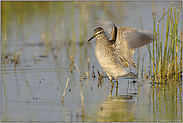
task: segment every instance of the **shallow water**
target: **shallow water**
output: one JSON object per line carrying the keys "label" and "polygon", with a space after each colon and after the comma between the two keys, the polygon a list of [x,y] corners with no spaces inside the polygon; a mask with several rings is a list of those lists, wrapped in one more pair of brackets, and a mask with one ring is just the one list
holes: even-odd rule
{"label": "shallow water", "polygon": [[[95,19],[104,19],[115,22],[117,26],[129,26],[141,29],[139,18],[141,15],[144,29],[149,31],[153,31],[152,7],[150,2],[112,2],[101,4],[98,2],[87,3],[75,2],[63,2],[64,9],[68,9],[73,8],[75,15],[75,21],[70,11],[63,11],[67,16],[64,15],[57,18],[57,14],[63,14],[59,12],[54,13],[54,8],[55,3],[49,3],[48,6],[51,14],[40,14],[38,10],[43,10],[39,5],[34,22],[31,27],[32,31],[26,40],[21,53],[19,60],[17,64],[9,59],[13,57],[15,47],[18,51],[21,47],[29,29],[34,14],[31,14],[30,17],[20,15],[23,23],[17,25],[18,21],[17,16],[10,16],[7,22],[7,30],[2,32],[3,43],[1,42],[1,72],[1,84],[2,94],[1,98],[2,106],[2,121],[89,121],[118,122],[138,121],[145,122],[161,121],[182,122],[182,84],[171,79],[169,84],[151,84],[151,80],[139,77],[139,79],[125,78],[119,78],[119,88],[111,88],[111,83],[107,77],[99,78],[97,68],[102,74],[102,69],[97,60],[94,53],[95,44],[95,40],[88,43],[87,41],[93,33],[93,28],[92,24]],[[162,8],[171,5],[171,2],[154,3],[154,8],[157,12],[157,18],[161,18],[162,14]],[[147,73],[149,69],[149,61],[147,48],[143,47],[142,51],[147,58],[144,62],[147,67]],[[85,28],[84,21],[82,24],[82,16],[89,25],[86,26],[87,32],[83,31]],[[64,99],[62,100],[68,77],[69,80]],[[135,53],[133,59],[137,64],[137,53]],[[121,9],[122,13],[118,16],[115,14]],[[54,21],[59,28],[54,29]],[[17,38],[17,29],[19,25],[19,32]],[[179,6],[179,3],[174,3],[174,6]],[[81,76],[77,70],[76,65],[81,73]],[[54,38],[51,37],[54,32],[55,34]],[[91,3],[95,9],[89,10],[92,8]],[[141,60],[140,66],[144,65]],[[2,58],[3,55],[9,58]],[[136,73],[136,69],[131,70]],[[74,62],[72,64],[71,56]],[[84,73],[88,73],[89,77]],[[83,79],[80,79],[82,74]]]}

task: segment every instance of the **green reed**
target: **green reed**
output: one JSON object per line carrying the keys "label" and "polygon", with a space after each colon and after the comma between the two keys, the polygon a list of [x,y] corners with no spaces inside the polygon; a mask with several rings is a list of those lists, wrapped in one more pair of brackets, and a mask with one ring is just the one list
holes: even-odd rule
{"label": "green reed", "polygon": [[[141,47],[139,52],[139,47],[137,51],[138,56],[137,59],[138,57],[137,61],[138,59],[137,64],[137,76],[139,72],[139,67],[141,55],[142,51],[142,47]],[[140,19],[141,27],[143,31],[143,27],[141,17],[139,17]],[[143,67],[142,68],[143,70]]]}
{"label": "green reed", "polygon": [[[71,27],[73,28],[72,31],[72,41],[75,42],[76,42],[76,31],[74,27],[75,27],[75,16],[72,16],[71,18],[72,22],[73,22]],[[75,8],[76,8],[74,3],[72,3],[72,14],[75,15]]]}
{"label": "green reed", "polygon": [[[35,18],[35,15],[34,18],[33,18],[28,30],[26,34],[26,36],[23,42],[19,51],[17,53],[15,50],[14,55],[14,60],[17,61],[18,60],[21,53],[22,53],[23,47],[26,41],[29,36],[33,31],[31,31],[31,28],[34,22]],[[19,27],[17,30],[17,36],[18,34]],[[16,46],[15,47],[16,49]],[[15,52],[16,52],[16,53],[15,54]],[[15,67],[16,67],[16,66],[15,65]]]}
{"label": "green reed", "polygon": [[[153,80],[158,82],[162,82],[168,79],[172,78],[176,81],[178,77],[180,81],[181,76],[182,60],[182,39],[181,35],[177,35],[183,32],[178,30],[179,18],[180,14],[181,6],[177,8],[175,6],[173,9],[173,3],[172,1],[171,7],[168,7],[168,10],[165,14],[165,10],[163,7],[163,15],[161,19],[156,23],[156,11],[154,12],[153,17],[154,27],[153,32],[155,36],[156,34],[156,41],[153,42],[153,49],[151,53],[150,49],[150,45],[147,46],[147,48],[149,52],[150,58],[151,63],[152,61],[152,68],[150,63],[150,65],[151,71],[153,75]],[[164,17],[167,17],[166,28],[165,33],[166,33],[165,38],[164,40],[163,31],[164,33],[163,27],[164,29]],[[161,29],[160,30],[160,24],[162,24]],[[162,45],[164,41],[164,46],[162,46]],[[161,30],[161,34],[160,36],[160,31]]]}
{"label": "green reed", "polygon": [[20,15],[18,13],[18,20],[17,31],[16,42],[14,51],[14,55],[15,57],[17,46],[18,36],[19,32],[20,20]]}
{"label": "green reed", "polygon": [[1,41],[2,39],[1,46],[1,53],[3,54],[3,58],[5,58],[7,43],[7,24],[8,16],[9,10],[8,12],[9,8],[9,2],[2,2],[2,6],[1,4],[2,10],[5,10],[0,14],[2,14],[1,19],[2,17],[2,23],[1,24],[2,28],[1,32],[2,30],[2,38]]}

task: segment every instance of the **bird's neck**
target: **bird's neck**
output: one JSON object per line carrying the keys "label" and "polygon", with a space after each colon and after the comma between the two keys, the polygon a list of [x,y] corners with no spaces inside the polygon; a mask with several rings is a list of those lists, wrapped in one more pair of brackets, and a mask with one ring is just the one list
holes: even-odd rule
{"label": "bird's neck", "polygon": [[96,41],[96,46],[103,46],[110,45],[111,44],[106,36],[102,36],[104,37],[97,38]]}

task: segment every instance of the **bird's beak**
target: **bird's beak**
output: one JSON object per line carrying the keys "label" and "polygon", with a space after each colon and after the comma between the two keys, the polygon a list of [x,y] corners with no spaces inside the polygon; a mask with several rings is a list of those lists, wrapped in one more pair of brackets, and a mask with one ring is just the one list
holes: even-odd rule
{"label": "bird's beak", "polygon": [[91,39],[95,38],[96,35],[93,35],[88,41],[93,40]]}

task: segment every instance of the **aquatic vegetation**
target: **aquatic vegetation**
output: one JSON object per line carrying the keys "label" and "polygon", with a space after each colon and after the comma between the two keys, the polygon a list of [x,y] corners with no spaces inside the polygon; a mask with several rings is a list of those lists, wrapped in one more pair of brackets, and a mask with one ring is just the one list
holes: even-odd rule
{"label": "aquatic vegetation", "polygon": [[[153,67],[153,79],[157,81],[163,82],[168,79],[171,78],[172,78],[175,80],[180,80],[182,73],[182,48],[182,30],[180,30],[179,25],[179,19],[181,7],[181,4],[179,8],[173,7],[173,1],[171,7],[168,7],[168,10],[165,14],[163,10],[163,15],[161,19],[157,22],[157,25],[154,25],[154,34],[157,34],[157,41],[153,43],[153,47],[154,45],[156,50],[153,50],[153,52],[149,52],[150,54]],[[163,31],[164,21],[164,17],[167,16],[165,39],[164,48],[163,46],[164,38],[163,40],[163,35],[164,29]],[[155,10],[154,19],[154,23],[156,23],[156,12]],[[162,23],[161,35],[160,32],[160,28],[159,24]]]}
{"label": "aquatic vegetation", "polygon": [[[172,79],[179,82],[182,77],[182,30],[178,27],[180,27],[179,20],[180,12],[181,8],[181,4],[180,3],[180,7],[176,8],[177,7],[173,7],[173,1],[171,7],[167,7],[169,8],[165,14],[165,8],[163,8],[163,14],[161,18],[157,21],[156,20],[156,11],[152,10],[153,21],[154,25],[153,32],[156,37],[157,37],[153,43],[153,46],[149,45],[147,45],[147,49],[149,53],[150,69],[148,75],[146,73],[142,73],[142,79],[144,74],[145,74],[146,78],[150,76],[151,81],[163,83],[167,81],[165,80]],[[142,49],[138,50],[138,59],[137,70],[139,70],[139,62],[141,55],[141,53]],[[147,71],[146,70],[146,65],[144,70],[144,66],[143,65],[141,71]],[[166,22],[164,22],[164,17],[167,17]],[[141,23],[142,29],[143,29],[142,23]],[[166,30],[164,30],[164,25],[165,27]],[[152,4],[152,9],[153,7],[153,2]],[[140,17],[140,22],[141,22],[141,18]]]}

